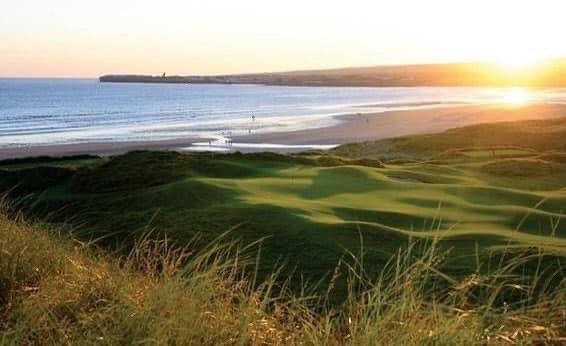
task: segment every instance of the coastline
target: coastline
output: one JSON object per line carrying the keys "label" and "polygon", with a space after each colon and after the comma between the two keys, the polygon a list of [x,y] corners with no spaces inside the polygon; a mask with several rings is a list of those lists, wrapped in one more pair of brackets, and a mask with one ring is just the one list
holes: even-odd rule
{"label": "coastline", "polygon": [[[291,152],[305,150],[301,145],[335,145],[353,142],[360,142],[408,135],[438,132],[453,128],[488,122],[557,118],[566,116],[566,105],[548,103],[519,106],[501,105],[485,105],[438,107],[414,110],[387,111],[378,113],[340,116],[340,124],[328,127],[287,132],[278,132],[237,136],[233,138],[234,143],[293,145],[300,146],[296,148],[273,148],[267,149],[259,147],[233,148],[242,152],[263,151]],[[0,160],[6,159],[39,156],[64,156],[86,154],[103,155],[115,155],[134,150],[183,150],[195,143],[207,140],[202,138],[182,138],[177,139],[154,141],[100,142],[0,148]]]}

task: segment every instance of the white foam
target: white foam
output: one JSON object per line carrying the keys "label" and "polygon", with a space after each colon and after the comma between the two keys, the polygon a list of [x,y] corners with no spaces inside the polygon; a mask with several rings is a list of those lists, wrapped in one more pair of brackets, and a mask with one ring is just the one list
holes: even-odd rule
{"label": "white foam", "polygon": [[236,143],[226,144],[221,141],[216,141],[211,143],[203,142],[194,143],[188,147],[179,148],[178,150],[187,151],[215,151],[213,152],[221,151],[219,152],[234,151],[238,149],[257,150],[262,150],[264,149],[271,150],[329,150],[338,146],[335,144],[326,145],[312,144],[291,145],[287,144],[263,143]]}
{"label": "white foam", "polygon": [[214,152],[229,152],[231,148],[226,147],[222,147],[204,146],[189,146],[191,147],[186,147],[177,149],[177,150],[184,151]]}

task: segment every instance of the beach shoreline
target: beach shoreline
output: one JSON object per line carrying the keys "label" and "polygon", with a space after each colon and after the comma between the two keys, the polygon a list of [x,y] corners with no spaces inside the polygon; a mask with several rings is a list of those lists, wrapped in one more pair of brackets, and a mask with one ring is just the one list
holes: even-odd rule
{"label": "beach shoreline", "polygon": [[[367,114],[357,114],[341,116],[339,124],[327,127],[286,132],[256,133],[233,137],[233,143],[258,144],[256,149],[251,145],[241,148],[226,146],[227,151],[240,151],[244,152],[261,151],[291,152],[305,150],[305,145],[336,145],[354,142],[360,142],[408,135],[440,132],[453,128],[482,123],[505,121],[546,119],[566,116],[566,105],[549,103],[519,106],[503,105],[485,105],[440,107],[412,110],[401,110]],[[0,160],[6,159],[41,156],[51,156],[56,157],[87,154],[106,156],[121,154],[135,150],[185,150],[195,143],[209,141],[202,138],[181,138],[176,139],[153,141],[100,142],[28,146],[0,148]],[[261,148],[261,144],[273,144],[289,146],[269,149]]]}

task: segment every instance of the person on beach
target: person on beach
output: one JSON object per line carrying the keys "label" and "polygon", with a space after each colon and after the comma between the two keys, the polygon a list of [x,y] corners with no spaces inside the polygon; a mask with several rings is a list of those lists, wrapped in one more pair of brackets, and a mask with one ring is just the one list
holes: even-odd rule
{"label": "person on beach", "polygon": [[250,136],[252,134],[252,130],[254,127],[255,119],[256,119],[255,115],[251,114],[253,115],[251,115],[252,123],[250,127],[248,132]]}

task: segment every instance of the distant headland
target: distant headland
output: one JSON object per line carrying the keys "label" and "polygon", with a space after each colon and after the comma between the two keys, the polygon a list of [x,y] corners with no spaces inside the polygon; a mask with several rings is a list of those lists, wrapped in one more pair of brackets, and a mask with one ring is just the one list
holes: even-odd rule
{"label": "distant headland", "polygon": [[221,77],[207,76],[167,76],[164,74],[160,76],[142,75],[106,75],[99,77],[99,82],[126,83],[170,83],[177,84],[181,83],[196,84],[208,84],[212,83],[223,84],[229,84],[231,83]]}
{"label": "distant headland", "polygon": [[253,84],[295,86],[337,86],[368,87],[401,87],[424,86],[483,86],[488,87],[509,86],[532,87],[566,87],[566,59],[557,59],[540,64],[522,67],[508,67],[496,64],[476,63],[436,64],[357,67],[334,69],[248,74],[219,75],[205,76],[168,76],[164,73],[158,76],[144,75],[104,75],[99,78],[100,82],[128,83],[215,84]]}

